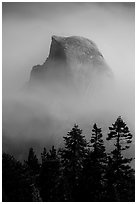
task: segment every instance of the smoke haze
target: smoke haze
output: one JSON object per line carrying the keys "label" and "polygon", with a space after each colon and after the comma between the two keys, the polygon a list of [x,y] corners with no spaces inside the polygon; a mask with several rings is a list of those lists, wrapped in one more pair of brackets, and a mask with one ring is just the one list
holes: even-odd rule
{"label": "smoke haze", "polygon": [[[50,2],[40,3],[5,3],[3,5],[3,35],[2,39],[3,57],[3,144],[3,150],[12,152],[22,159],[22,152],[32,145],[38,149],[44,145],[49,146],[53,144],[58,146],[62,145],[62,138],[72,127],[74,123],[78,123],[81,129],[83,128],[85,134],[89,137],[93,122],[97,122],[102,127],[105,135],[107,133],[109,125],[114,122],[119,115],[121,115],[134,135],[134,103],[135,99],[134,92],[134,85],[135,81],[134,74],[135,70],[134,57],[135,32],[134,31],[134,3],[54,3]],[[44,91],[41,87],[37,90],[28,93],[25,89],[30,77],[30,73],[33,66],[39,64],[43,64],[49,53],[51,38],[53,34],[61,36],[82,36],[92,40],[96,43],[113,73],[115,79],[114,86],[107,87],[107,91],[103,90],[98,91],[94,90],[93,95],[88,98],[81,96],[77,97],[70,92],[56,92],[51,86],[44,87]]]}

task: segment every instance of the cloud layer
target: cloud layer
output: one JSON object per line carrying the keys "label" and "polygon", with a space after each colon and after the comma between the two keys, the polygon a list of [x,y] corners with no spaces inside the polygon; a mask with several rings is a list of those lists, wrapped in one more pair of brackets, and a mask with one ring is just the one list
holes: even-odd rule
{"label": "cloud layer", "polygon": [[[16,144],[31,144],[38,147],[43,141],[47,144],[59,142],[61,144],[61,138],[72,126],[74,122],[79,123],[86,133],[86,127],[89,129],[91,122],[97,122],[104,127],[104,131],[115,120],[118,115],[122,115],[133,132],[134,132],[134,84],[135,80],[134,75],[134,36],[134,3],[43,3],[5,3],[3,5],[3,58],[3,139],[3,146],[6,150],[15,151]],[[42,90],[39,94],[27,93],[23,90],[29,79],[32,66],[43,63],[46,59],[48,55],[51,41],[51,37],[53,34],[61,36],[70,36],[74,35],[86,37],[94,41],[101,51],[105,59],[111,68],[115,76],[115,88],[109,90],[109,95],[104,95],[107,93],[96,94],[96,97],[88,99],[88,101],[65,95],[61,95],[54,93],[48,88],[44,89],[45,95]],[[16,150],[17,155],[21,155],[21,151],[26,147],[22,145],[22,149]]]}

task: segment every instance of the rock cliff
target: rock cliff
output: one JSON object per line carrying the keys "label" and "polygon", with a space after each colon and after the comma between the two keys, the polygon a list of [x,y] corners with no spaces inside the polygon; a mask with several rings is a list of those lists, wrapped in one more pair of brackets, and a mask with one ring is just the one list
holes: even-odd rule
{"label": "rock cliff", "polygon": [[66,37],[52,36],[52,41],[51,43],[49,55],[43,65],[34,66],[31,72],[30,81],[31,83],[54,84],[59,84],[65,87],[70,87],[77,90],[81,92],[87,92],[94,87],[100,87],[108,81],[111,80],[112,74],[111,70],[106,63],[103,56],[94,42],[90,40],[83,37],[71,36],[73,37]]}

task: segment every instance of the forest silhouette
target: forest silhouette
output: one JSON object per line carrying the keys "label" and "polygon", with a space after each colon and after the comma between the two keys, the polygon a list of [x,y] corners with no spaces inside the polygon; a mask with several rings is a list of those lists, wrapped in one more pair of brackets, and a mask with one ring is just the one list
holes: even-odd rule
{"label": "forest silhouette", "polygon": [[71,202],[135,202],[135,173],[130,163],[135,158],[127,158],[125,152],[127,152],[131,145],[133,136],[123,119],[119,116],[109,129],[109,131],[106,139],[111,143],[111,151],[107,152],[104,143],[104,138],[102,133],[102,129],[98,127],[96,123],[92,126],[90,141],[87,141],[81,130],[77,124],[74,124],[74,126],[67,135],[63,137],[64,141],[64,147],[57,149],[53,146],[48,152],[46,148],[42,149],[41,160],[39,161],[32,146],[29,150],[28,159],[23,162],[17,160],[11,155],[4,152],[2,156],[2,200],[6,202],[64,202],[62,201]]}

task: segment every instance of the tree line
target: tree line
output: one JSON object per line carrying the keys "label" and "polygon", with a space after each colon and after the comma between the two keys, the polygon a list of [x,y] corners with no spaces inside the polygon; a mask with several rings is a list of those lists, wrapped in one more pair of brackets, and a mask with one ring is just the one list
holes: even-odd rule
{"label": "tree line", "polygon": [[64,201],[75,202],[131,202],[135,202],[135,179],[134,170],[129,163],[135,158],[127,158],[125,154],[130,147],[133,137],[126,124],[120,116],[116,120],[109,129],[109,132],[106,139],[110,142],[113,147],[110,152],[106,152],[102,133],[102,129],[98,127],[96,123],[92,127],[90,141],[87,141],[81,130],[76,123],[71,131],[67,135],[63,137],[64,141],[64,147],[57,150],[54,146],[48,151],[45,147],[41,154],[41,163],[38,159],[32,147],[30,148],[27,160],[23,162],[17,160],[11,155],[3,152],[2,163],[2,201],[19,202],[23,201],[46,202],[60,202]]}

